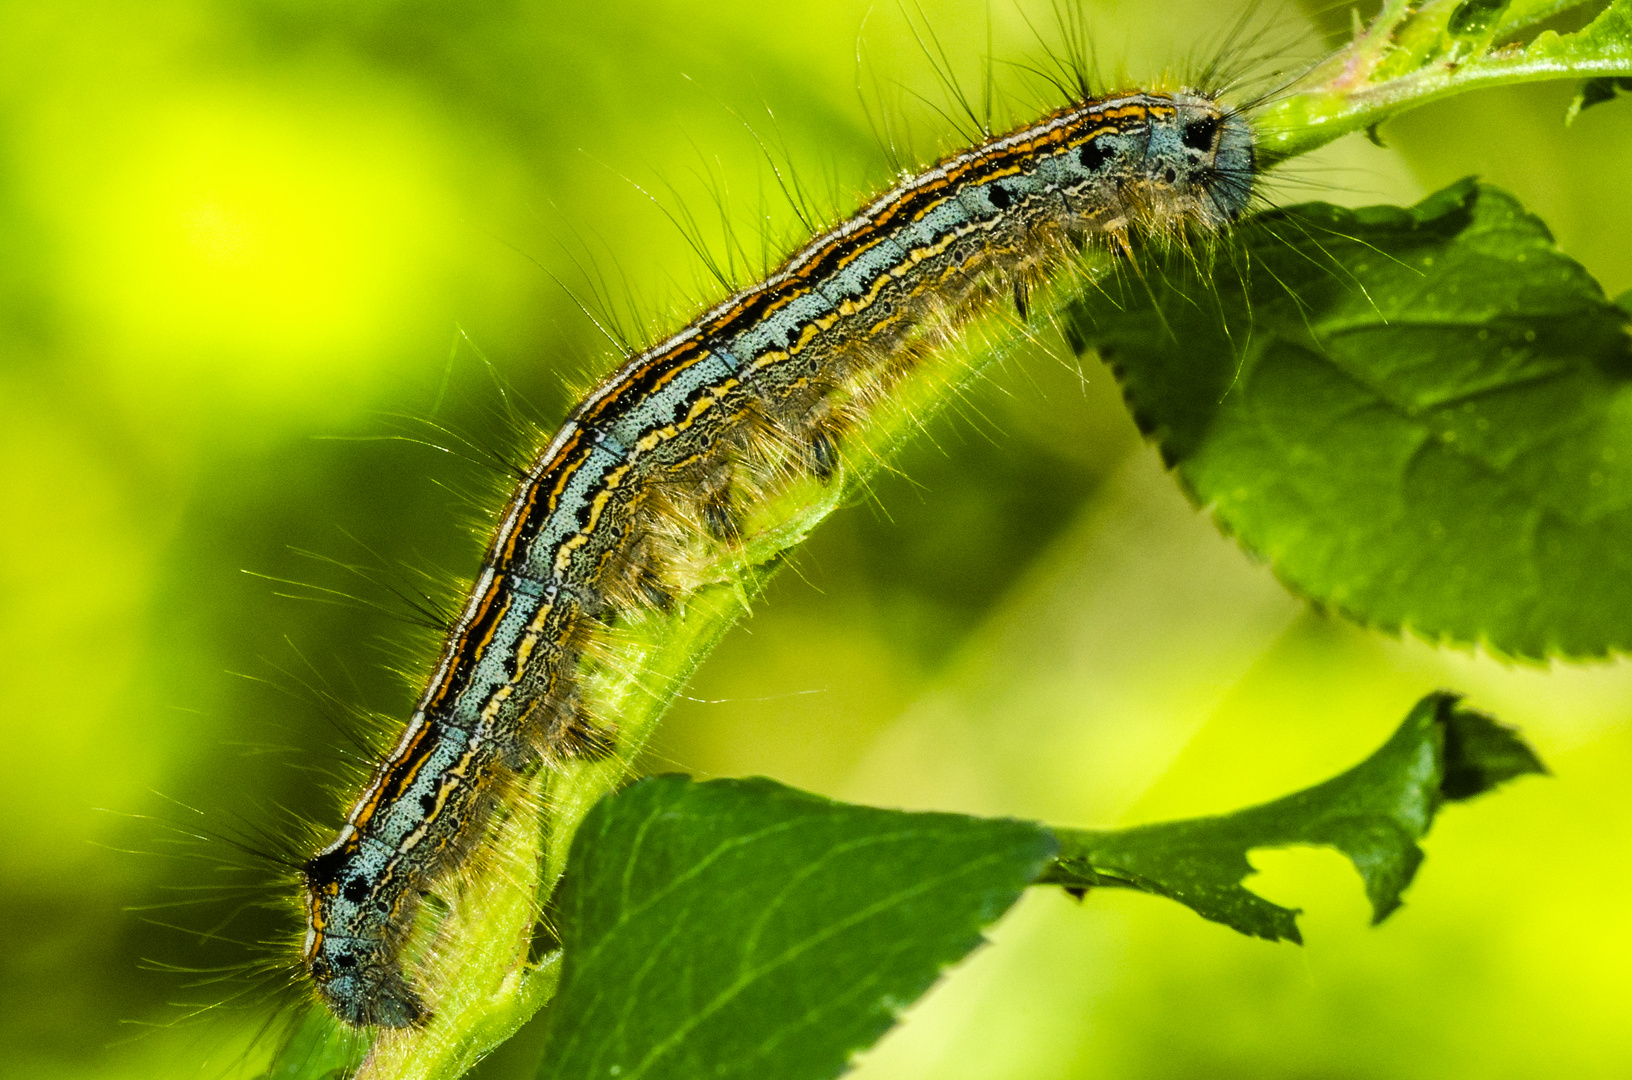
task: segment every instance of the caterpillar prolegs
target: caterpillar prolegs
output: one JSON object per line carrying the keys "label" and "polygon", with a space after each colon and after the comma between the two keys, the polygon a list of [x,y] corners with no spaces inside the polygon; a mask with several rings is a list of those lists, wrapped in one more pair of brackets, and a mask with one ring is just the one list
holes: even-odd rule
{"label": "caterpillar prolegs", "polygon": [[1007,134],[985,140],[898,184],[801,248],[777,270],[699,315],[678,333],[636,355],[587,395],[533,461],[503,510],[474,585],[408,725],[354,804],[337,838],[304,865],[306,928],[302,959],[323,1002],[348,1024],[405,1027],[424,1021],[429,1008],[401,962],[421,892],[466,859],[509,774],[537,763],[608,752],[616,743],[616,717],[591,716],[578,691],[586,650],[622,613],[683,600],[684,583],[670,570],[677,532],[702,532],[725,544],[735,539],[734,472],[755,455],[824,479],[833,472],[844,433],[937,336],[1002,303],[1024,305],[1028,289],[1065,271],[1085,242],[1125,249],[1140,237],[1219,229],[1243,213],[1253,197],[1257,164],[1250,121],[1209,92],[1131,92],[1079,102]]}

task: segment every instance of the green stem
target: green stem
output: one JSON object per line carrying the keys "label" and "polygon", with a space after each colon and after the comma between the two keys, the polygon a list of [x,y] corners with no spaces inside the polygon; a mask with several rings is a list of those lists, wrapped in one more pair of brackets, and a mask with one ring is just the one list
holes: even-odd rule
{"label": "green stem", "polygon": [[1632,74],[1632,0],[1616,0],[1582,30],[1566,35],[1546,30],[1532,40],[1493,44],[1517,31],[1586,1],[1512,6],[1482,27],[1475,21],[1463,35],[1452,32],[1460,13],[1482,0],[1430,0],[1413,11],[1404,0],[1390,0],[1371,25],[1353,41],[1296,81],[1299,90],[1259,110],[1253,119],[1265,157],[1272,162],[1283,161],[1427,103],[1472,90],[1508,84]]}

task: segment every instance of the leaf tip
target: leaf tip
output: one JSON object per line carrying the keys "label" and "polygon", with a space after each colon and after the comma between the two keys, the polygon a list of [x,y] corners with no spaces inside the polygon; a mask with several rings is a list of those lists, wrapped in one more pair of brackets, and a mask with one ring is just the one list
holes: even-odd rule
{"label": "leaf tip", "polygon": [[1403,906],[1403,902],[1398,891],[1394,891],[1390,896],[1372,898],[1373,910],[1370,925],[1375,927],[1381,924],[1396,911]]}
{"label": "leaf tip", "polygon": [[1444,736],[1443,764],[1439,795],[1446,801],[1464,801],[1489,791],[1502,784],[1525,774],[1551,775],[1546,766],[1515,729],[1502,724],[1486,714],[1461,706],[1457,696],[1445,694],[1440,698],[1437,719]]}

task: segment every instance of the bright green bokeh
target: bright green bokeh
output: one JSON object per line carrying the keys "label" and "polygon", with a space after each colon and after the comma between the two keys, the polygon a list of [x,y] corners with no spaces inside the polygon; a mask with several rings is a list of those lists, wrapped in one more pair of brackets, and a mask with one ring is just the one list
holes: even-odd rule
{"label": "bright green bokeh", "polygon": [[[505,401],[549,424],[612,354],[551,273],[636,338],[672,324],[712,288],[685,240],[635,186],[692,215],[717,250],[720,193],[744,250],[781,249],[800,232],[744,119],[823,213],[847,209],[889,174],[855,90],[893,121],[908,158],[945,147],[940,91],[899,11],[864,4],[321,5],[292,0],[59,3],[0,7],[0,643],[6,658],[0,704],[13,785],[0,826],[0,898],[10,914],[0,982],[0,1053],[19,1076],[219,1076],[254,1043],[269,990],[190,1018],[171,1002],[222,1000],[251,980],[199,987],[139,961],[203,969],[246,964],[240,944],[287,928],[286,913],[244,905],[268,893],[200,894],[232,851],[173,831],[290,835],[289,813],[332,821],[357,768],[319,693],[401,716],[432,640],[382,613],[283,599],[262,574],[310,581],[390,603],[388,591],[298,552],[387,568],[427,567],[440,591],[479,556],[470,527],[504,482],[489,471],[391,436],[431,437],[430,416],[492,450],[521,449]],[[1307,907],[1305,950],[1248,940],[1146,897],[1093,895],[1083,907],[1039,890],[865,1064],[865,1077],[1625,1075],[1632,1067],[1624,968],[1628,942],[1632,670],[1623,664],[1543,671],[1376,637],[1308,613],[1188,506],[1135,435],[1105,372],[1025,347],[876,484],[877,501],[834,516],[711,661],[658,737],[651,764],[710,774],[759,774],[858,801],[1104,825],[1229,809],[1309,784],[1365,756],[1424,691],[1445,685],[1523,729],[1558,775],[1444,814],[1404,911],[1369,931],[1357,883],[1333,855],[1265,856],[1265,893]],[[1350,139],[1274,186],[1277,200],[1407,201],[1473,171],[1517,194],[1614,295],[1632,286],[1632,102],[1608,103],[1563,128],[1566,86],[1496,90],[1433,106],[1384,127],[1387,152]],[[1107,4],[1089,10],[1102,63],[1140,79],[1204,54],[1230,16],[1207,5]],[[1038,55],[1025,19],[1012,6],[945,3],[926,17],[973,87],[990,37],[999,59]],[[1301,40],[1295,15],[1267,10],[1289,46]],[[1024,12],[1047,35],[1054,16],[1042,2]]]}

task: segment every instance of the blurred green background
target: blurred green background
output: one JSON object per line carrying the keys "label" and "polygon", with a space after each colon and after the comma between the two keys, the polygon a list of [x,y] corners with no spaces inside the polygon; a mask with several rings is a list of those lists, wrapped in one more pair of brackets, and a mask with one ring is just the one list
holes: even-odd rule
{"label": "blurred green background", "polygon": [[[213,833],[265,844],[302,817],[333,824],[360,756],[335,716],[349,707],[404,716],[430,640],[390,612],[285,598],[270,576],[347,591],[401,612],[390,585],[446,590],[480,555],[475,526],[505,483],[493,470],[423,445],[441,425],[498,454],[523,453],[515,413],[548,427],[613,353],[558,279],[636,338],[673,325],[714,289],[672,215],[692,218],[717,253],[723,218],[754,258],[800,236],[760,143],[823,211],[846,210],[889,174],[866,112],[888,117],[908,158],[945,149],[944,96],[900,9],[859,0],[765,4],[158,0],[142,4],[55,0],[0,6],[0,700],[12,789],[0,814],[0,1059],[14,1076],[228,1076],[263,1059],[277,976],[253,976],[251,942],[288,930],[287,908],[256,867]],[[1524,730],[1557,774],[1443,815],[1405,910],[1371,930],[1357,878],[1335,854],[1260,854],[1257,889],[1308,909],[1305,949],[1248,940],[1148,897],[1036,892],[863,1063],[860,1076],[884,1078],[1623,1076],[1631,1073],[1630,667],[1624,663],[1542,669],[1370,634],[1308,611],[1187,504],[1134,431],[1104,370],[1055,346],[1006,348],[995,370],[875,482],[870,499],[830,519],[706,666],[657,738],[650,765],[715,776],[760,773],[842,798],[1102,826],[1232,808],[1320,779],[1367,754],[1423,692],[1443,685]],[[1614,102],[1562,127],[1569,86],[1470,95],[1384,126],[1387,151],[1351,138],[1274,185],[1276,200],[1405,201],[1473,171],[1517,193],[1615,295],[1632,286],[1632,103]],[[1085,10],[1106,71],[1144,79],[1206,55],[1235,14],[1222,4],[1090,2]],[[1052,5],[944,1],[922,14],[977,89],[985,56],[1035,62],[1055,22]],[[1258,16],[1294,54],[1309,55],[1302,17],[1268,2]],[[1016,117],[1036,107],[1023,69],[998,65]]]}

